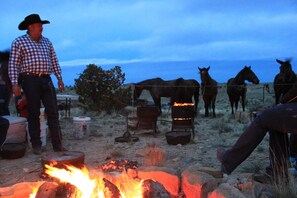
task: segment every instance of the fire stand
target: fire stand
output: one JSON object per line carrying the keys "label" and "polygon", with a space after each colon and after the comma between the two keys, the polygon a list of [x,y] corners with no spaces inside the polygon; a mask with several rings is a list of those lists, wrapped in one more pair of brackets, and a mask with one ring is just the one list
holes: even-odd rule
{"label": "fire stand", "polygon": [[172,107],[172,126],[171,131],[175,131],[175,129],[182,129],[186,131],[189,129],[192,130],[192,137],[194,140],[195,134],[194,118],[195,116],[194,105],[191,103],[175,103]]}

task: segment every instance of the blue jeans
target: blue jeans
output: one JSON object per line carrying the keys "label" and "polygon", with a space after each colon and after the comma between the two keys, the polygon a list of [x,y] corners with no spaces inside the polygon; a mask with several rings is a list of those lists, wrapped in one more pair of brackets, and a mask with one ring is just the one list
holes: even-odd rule
{"label": "blue jeans", "polygon": [[222,172],[229,174],[248,157],[263,139],[269,131],[269,148],[270,165],[274,172],[280,171],[287,170],[288,150],[289,145],[288,138],[288,133],[297,135],[297,103],[289,103],[280,105],[267,109],[257,116],[253,121],[242,134],[232,148],[226,151],[222,157]]}
{"label": "blue jeans", "polygon": [[44,76],[40,77],[36,76],[24,75],[20,79],[27,101],[27,103],[29,114],[28,120],[30,139],[33,148],[38,147],[42,145],[40,134],[41,133],[40,126],[40,122],[39,118],[40,114],[41,102],[43,103],[47,117],[47,120],[52,142],[53,148],[61,148],[62,144],[61,142],[62,140],[61,132],[59,122],[57,103],[55,88],[54,87],[50,76]]}

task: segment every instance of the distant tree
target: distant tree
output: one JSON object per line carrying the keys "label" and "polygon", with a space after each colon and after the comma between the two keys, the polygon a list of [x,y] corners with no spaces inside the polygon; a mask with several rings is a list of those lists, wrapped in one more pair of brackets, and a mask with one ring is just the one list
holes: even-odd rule
{"label": "distant tree", "polygon": [[84,71],[80,75],[78,79],[75,79],[75,86],[74,86],[76,93],[80,96],[79,99],[80,102],[88,106],[89,109],[96,111],[105,111],[110,114],[113,111],[117,111],[123,108],[131,103],[131,88],[129,87],[125,88],[123,85],[125,80],[125,73],[122,73],[121,66],[116,66],[109,70],[103,70],[101,66],[97,66],[94,64],[89,64]]}

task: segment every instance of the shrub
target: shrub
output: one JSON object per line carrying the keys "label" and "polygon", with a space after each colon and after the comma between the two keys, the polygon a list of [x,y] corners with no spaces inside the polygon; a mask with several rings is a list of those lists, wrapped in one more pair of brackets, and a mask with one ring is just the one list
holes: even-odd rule
{"label": "shrub", "polygon": [[109,70],[104,70],[99,66],[93,64],[89,64],[84,71],[80,75],[78,79],[75,79],[75,85],[74,87],[76,92],[79,96],[79,102],[86,105],[89,109],[100,112],[103,111],[110,113],[114,111],[118,111],[131,103],[131,88],[129,87],[124,88],[123,84],[125,80],[125,73],[122,73],[120,66],[116,66]]}

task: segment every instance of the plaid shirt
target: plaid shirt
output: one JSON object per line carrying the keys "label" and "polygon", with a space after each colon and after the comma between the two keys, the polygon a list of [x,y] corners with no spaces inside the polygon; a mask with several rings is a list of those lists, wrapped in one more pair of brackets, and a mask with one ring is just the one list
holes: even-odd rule
{"label": "plaid shirt", "polygon": [[18,77],[20,73],[27,72],[38,74],[50,74],[54,72],[55,76],[59,79],[61,78],[61,69],[58,62],[52,43],[46,38],[42,36],[40,40],[36,41],[31,38],[29,34],[27,34],[17,38],[13,41],[9,61],[9,76],[13,85],[18,83]]}

